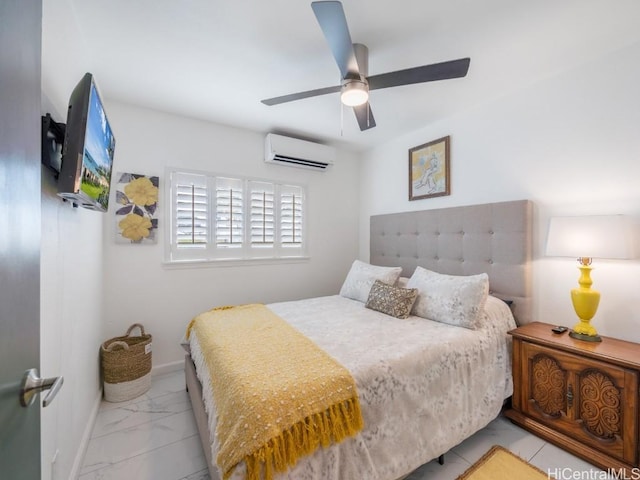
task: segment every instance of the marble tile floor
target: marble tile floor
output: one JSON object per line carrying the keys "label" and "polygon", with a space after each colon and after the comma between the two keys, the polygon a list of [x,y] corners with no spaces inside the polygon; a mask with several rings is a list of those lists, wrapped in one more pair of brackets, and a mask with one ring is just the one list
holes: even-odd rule
{"label": "marble tile floor", "polygon": [[[102,402],[85,456],[78,480],[210,480],[185,386],[184,372],[178,371],[153,377],[151,389],[144,395],[128,402],[114,403]],[[514,425],[504,417],[499,417],[486,427],[445,454],[445,463],[441,467],[436,460],[424,465],[408,476],[406,480],[454,480],[476,461],[494,444],[502,445],[544,471],[552,473],[560,480],[572,478],[603,478],[597,468]]]}

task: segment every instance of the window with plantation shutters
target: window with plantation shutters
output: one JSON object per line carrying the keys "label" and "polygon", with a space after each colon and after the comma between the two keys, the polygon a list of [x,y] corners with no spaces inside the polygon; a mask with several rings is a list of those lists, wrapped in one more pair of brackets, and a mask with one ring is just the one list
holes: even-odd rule
{"label": "window with plantation shutters", "polygon": [[170,188],[168,204],[172,205],[168,222],[170,229],[169,247],[167,251],[167,262],[264,261],[283,259],[306,258],[306,187],[263,180],[231,177],[169,170]]}
{"label": "window with plantation shutters", "polygon": [[250,242],[252,247],[261,248],[271,248],[274,246],[275,234],[275,185],[267,182],[263,182],[249,181],[250,197]]}
{"label": "window with plantation shutters", "polygon": [[289,186],[288,185],[281,188],[280,201],[280,231],[282,248],[300,248],[302,244],[303,210],[303,193],[301,187]]}
{"label": "window with plantation shutters", "polygon": [[215,221],[215,236],[217,246],[229,248],[241,248],[244,242],[244,220],[243,181],[239,179],[222,178],[220,177],[215,179],[215,206],[216,210]]}
{"label": "window with plantation shutters", "polygon": [[184,174],[177,173],[171,177],[174,192],[172,205],[174,222],[173,226],[174,242],[176,249],[202,249],[207,247],[209,232],[209,205],[206,176],[202,175]]}

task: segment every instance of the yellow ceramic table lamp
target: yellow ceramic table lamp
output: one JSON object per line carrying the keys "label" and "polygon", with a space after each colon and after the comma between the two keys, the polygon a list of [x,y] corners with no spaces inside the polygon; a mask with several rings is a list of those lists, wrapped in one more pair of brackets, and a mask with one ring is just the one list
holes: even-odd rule
{"label": "yellow ceramic table lamp", "polygon": [[590,275],[592,258],[624,259],[632,256],[628,223],[623,215],[599,215],[597,216],[563,217],[554,217],[550,219],[546,252],[547,256],[565,256],[577,258],[580,272],[579,287],[571,290],[571,297],[575,312],[580,320],[573,328],[569,335],[578,339],[597,342],[602,340],[594,327],[590,322],[596,313],[600,299],[600,293],[591,288],[592,282]]}

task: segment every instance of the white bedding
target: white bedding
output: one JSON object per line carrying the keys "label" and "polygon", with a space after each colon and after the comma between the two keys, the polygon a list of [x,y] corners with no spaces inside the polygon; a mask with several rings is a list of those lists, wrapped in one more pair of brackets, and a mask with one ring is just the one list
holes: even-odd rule
{"label": "white bedding", "polygon": [[[272,310],[294,326],[342,364],[351,372],[357,384],[365,425],[360,434],[341,443],[317,451],[277,478],[296,480],[336,480],[362,478],[373,480],[395,480],[445,452],[486,425],[498,415],[504,401],[512,392],[510,341],[506,332],[516,326],[508,306],[494,297],[488,297],[480,330],[470,330],[411,316],[403,321],[365,308],[363,303],[338,296],[330,296],[268,305]],[[194,334],[190,340],[191,352],[203,390],[205,407],[209,416],[209,432],[215,432],[216,419],[209,377],[197,340]],[[244,478],[244,468],[241,464],[231,477],[235,480]],[[218,445],[212,434],[212,453],[215,462]]]}

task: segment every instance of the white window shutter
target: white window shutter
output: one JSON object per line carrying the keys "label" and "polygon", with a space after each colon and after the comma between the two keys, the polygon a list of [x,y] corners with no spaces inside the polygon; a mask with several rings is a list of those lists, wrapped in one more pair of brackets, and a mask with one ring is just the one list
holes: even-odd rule
{"label": "white window shutter", "polygon": [[264,180],[215,176],[211,174],[172,170],[168,173],[171,188],[167,194],[171,205],[167,233],[168,242],[167,257],[168,262],[267,261],[289,258],[304,258],[306,254],[306,187],[281,184]]}
{"label": "white window shutter", "polygon": [[274,246],[275,234],[275,211],[274,207],[275,195],[275,186],[273,183],[252,181],[249,182],[250,200],[250,243],[252,247],[261,248],[271,248]]}
{"label": "white window shutter", "polygon": [[242,248],[244,241],[244,217],[245,213],[244,208],[243,181],[239,179],[217,177],[215,183],[215,203],[216,207],[215,226],[215,235],[217,247],[226,248]]}
{"label": "white window shutter", "polygon": [[172,182],[173,190],[173,199],[174,219],[173,226],[174,244],[177,249],[204,248],[208,244],[210,226],[209,215],[209,202],[206,176],[193,174],[175,173],[175,177]]}
{"label": "white window shutter", "polygon": [[301,187],[296,186],[282,185],[280,195],[280,231],[281,243],[283,248],[289,248],[293,247],[298,248],[302,247],[304,239],[303,234],[304,208],[305,208],[303,190]]}

